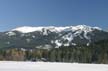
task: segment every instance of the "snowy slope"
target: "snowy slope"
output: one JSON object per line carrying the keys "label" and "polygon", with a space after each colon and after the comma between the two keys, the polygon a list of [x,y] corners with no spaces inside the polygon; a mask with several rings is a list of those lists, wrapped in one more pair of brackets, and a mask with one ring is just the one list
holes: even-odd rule
{"label": "snowy slope", "polygon": [[95,29],[100,30],[102,29],[98,27],[92,27],[84,25],[76,25],[78,26],[73,26],[59,27],[52,26],[44,27],[33,27],[27,26],[19,27],[11,30],[14,31],[18,31],[24,33],[28,33],[38,31],[42,31],[43,29],[52,31],[53,32],[57,32],[68,31],[66,30],[70,31],[83,30],[81,31],[89,32]]}
{"label": "snowy slope", "polygon": [[22,33],[28,33],[38,31],[42,32],[43,29],[48,30],[50,30],[52,32],[60,32],[69,27],[56,27],[52,26],[44,27],[34,27],[26,26],[22,26],[24,27],[19,27],[11,30],[14,31],[18,31]]}
{"label": "snowy slope", "polygon": [[3,61],[5,62],[0,62],[0,71],[108,71],[108,65],[98,64],[83,64],[69,63],[51,63],[45,62],[47,63],[41,62],[9,62]]}

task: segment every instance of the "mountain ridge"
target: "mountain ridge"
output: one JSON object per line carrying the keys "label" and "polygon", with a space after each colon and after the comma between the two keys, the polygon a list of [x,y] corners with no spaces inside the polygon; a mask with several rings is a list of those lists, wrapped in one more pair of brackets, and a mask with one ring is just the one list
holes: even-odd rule
{"label": "mountain ridge", "polygon": [[70,26],[58,27],[54,26],[40,27],[36,27],[26,26],[18,27],[14,29],[10,30],[13,31],[18,31],[24,33],[28,33],[38,31],[42,31],[42,29],[48,29],[54,31],[58,31],[59,32],[64,31],[68,29],[73,30],[79,30],[77,29],[84,30],[88,30],[92,29],[103,30],[101,28],[97,27],[92,27],[84,25],[79,25],[75,26]]}
{"label": "mountain ridge", "polygon": [[10,47],[27,48],[46,48],[44,49],[49,48],[58,48],[62,46],[73,46],[84,45],[89,46],[91,44],[100,40],[108,39],[108,32],[105,31],[98,27],[92,27],[84,25],[78,25],[76,26],[59,27],[55,27],[53,26],[47,27],[20,27],[13,29],[12,30],[0,33],[0,46],[3,47]]}

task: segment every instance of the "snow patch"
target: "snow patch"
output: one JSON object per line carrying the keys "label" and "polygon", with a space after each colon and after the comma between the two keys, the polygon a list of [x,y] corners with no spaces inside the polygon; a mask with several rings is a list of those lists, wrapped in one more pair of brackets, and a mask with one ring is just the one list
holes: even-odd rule
{"label": "snow patch", "polygon": [[25,40],[29,43],[31,40],[32,39],[27,39]]}
{"label": "snow patch", "polygon": [[10,44],[9,40],[7,43],[6,41],[6,44]]}
{"label": "snow patch", "polygon": [[33,38],[35,38],[34,34],[32,37]]}
{"label": "snow patch", "polygon": [[56,40],[55,43],[58,47],[63,45],[62,44],[62,43],[59,42],[59,40]]}
{"label": "snow patch", "polygon": [[13,36],[17,34],[13,32],[12,32],[7,32],[6,34],[10,36]]}
{"label": "snow patch", "polygon": [[69,43],[65,43],[64,46],[69,46]]}
{"label": "snow patch", "polygon": [[26,49],[22,48],[21,49],[22,51],[26,51]]}
{"label": "snow patch", "polygon": [[76,43],[72,43],[73,47],[74,46],[78,45]]}
{"label": "snow patch", "polygon": [[24,37],[25,35],[26,34],[21,34],[21,37]]}

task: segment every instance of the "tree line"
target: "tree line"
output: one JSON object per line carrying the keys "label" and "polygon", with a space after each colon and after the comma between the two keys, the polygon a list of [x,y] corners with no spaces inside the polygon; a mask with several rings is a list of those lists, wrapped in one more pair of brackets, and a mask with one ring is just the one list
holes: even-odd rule
{"label": "tree line", "polygon": [[106,64],[104,63],[108,64],[108,40],[103,40],[98,42],[97,42],[89,46],[84,45],[76,46],[71,46],[65,47],[67,46],[62,46],[58,48],[53,48],[49,50],[47,49],[25,49],[17,48],[5,49],[1,49],[0,52],[0,60],[18,61],[42,61],[57,62],[71,62],[86,63],[102,63]]}

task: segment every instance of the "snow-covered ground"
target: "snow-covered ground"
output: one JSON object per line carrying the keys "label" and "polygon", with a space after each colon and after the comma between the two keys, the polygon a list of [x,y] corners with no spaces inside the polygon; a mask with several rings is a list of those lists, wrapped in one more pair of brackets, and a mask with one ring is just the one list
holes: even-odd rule
{"label": "snow-covered ground", "polygon": [[1,61],[0,64],[0,71],[108,71],[108,65],[102,64],[84,64],[70,63],[57,63],[43,62],[13,62],[9,61],[11,62],[7,61]]}

